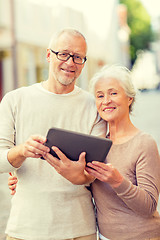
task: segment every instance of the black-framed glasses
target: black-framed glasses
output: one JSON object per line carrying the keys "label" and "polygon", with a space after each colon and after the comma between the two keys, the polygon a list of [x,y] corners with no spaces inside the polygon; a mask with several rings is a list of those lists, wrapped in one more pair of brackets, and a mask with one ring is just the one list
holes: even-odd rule
{"label": "black-framed glasses", "polygon": [[87,59],[86,56],[84,57],[81,56],[76,54],[73,55],[68,53],[69,52],[57,51],[59,52],[54,51],[51,49],[50,49],[52,53],[56,54],[57,58],[62,61],[66,61],[69,60],[70,57],[72,57],[74,63],[79,64],[81,65],[85,63]]}

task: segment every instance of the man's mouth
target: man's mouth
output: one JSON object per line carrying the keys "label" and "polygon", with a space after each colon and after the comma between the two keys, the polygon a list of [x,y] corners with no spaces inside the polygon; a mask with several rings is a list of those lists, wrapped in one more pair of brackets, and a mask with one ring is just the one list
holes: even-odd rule
{"label": "man's mouth", "polygon": [[67,69],[65,69],[61,68],[61,70],[67,73],[74,73],[75,71]]}

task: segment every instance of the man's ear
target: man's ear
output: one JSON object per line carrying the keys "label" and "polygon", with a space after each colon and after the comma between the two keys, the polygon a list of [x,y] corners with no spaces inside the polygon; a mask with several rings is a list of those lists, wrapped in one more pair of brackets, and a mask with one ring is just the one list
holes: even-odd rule
{"label": "man's ear", "polygon": [[50,49],[47,49],[47,51],[46,58],[49,63],[50,61],[50,56],[51,54]]}

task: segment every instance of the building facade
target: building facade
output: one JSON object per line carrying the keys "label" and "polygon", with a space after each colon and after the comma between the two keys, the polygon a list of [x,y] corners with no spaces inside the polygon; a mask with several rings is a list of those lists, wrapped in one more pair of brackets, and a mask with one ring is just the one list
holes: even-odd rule
{"label": "building facade", "polygon": [[[53,32],[58,31],[63,28],[75,28],[82,32],[86,38],[88,43],[88,52],[86,65],[77,83],[81,88],[88,89],[89,80],[97,70],[105,64],[119,63],[123,64],[123,51],[118,33],[120,27],[117,12],[118,1],[116,0],[103,2],[106,12],[103,17],[102,26],[104,30],[104,34],[103,38],[97,33],[92,31],[87,24],[87,20],[82,10],[72,8],[61,3],[61,1],[55,1],[15,0],[0,0],[0,99],[7,92],[18,87],[29,85],[47,79],[48,71],[48,64],[46,60],[46,49],[49,43],[49,40]],[[104,6],[99,5],[99,9]]]}

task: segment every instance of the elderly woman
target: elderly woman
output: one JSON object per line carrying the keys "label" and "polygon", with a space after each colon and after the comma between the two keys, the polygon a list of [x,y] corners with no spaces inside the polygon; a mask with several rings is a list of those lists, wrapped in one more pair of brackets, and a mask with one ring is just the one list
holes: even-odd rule
{"label": "elderly woman", "polygon": [[156,144],[152,137],[136,128],[131,121],[129,116],[134,102],[136,93],[131,81],[131,74],[126,68],[118,66],[113,66],[109,67],[105,67],[97,74],[93,78],[91,82],[91,87],[95,97],[98,111],[101,117],[109,123],[109,132],[107,137],[113,141],[112,147],[108,155],[105,163],[93,162],[87,165],[92,168],[87,168],[88,173],[97,178],[92,185],[92,190],[97,209],[97,217],[99,230],[101,239],[127,239],[160,239],[160,217],[156,209],[158,200],[160,185],[160,159]]}
{"label": "elderly woman", "polygon": [[109,130],[107,137],[111,139],[113,144],[107,157],[104,163],[93,161],[85,168],[85,154],[81,153],[79,159],[76,163],[67,159],[65,155],[58,149],[53,147],[61,161],[48,154],[44,157],[59,173],[70,181],[75,184],[84,184],[92,181],[91,187],[97,211],[97,220],[100,238],[102,240],[110,239],[111,240],[137,240],[142,239],[146,240],[153,239],[160,239],[160,217],[157,211],[157,205],[160,187],[160,159],[156,143],[151,136],[136,128],[131,121],[130,116],[136,93],[131,81],[131,74],[129,70],[123,67],[114,65],[109,67],[104,67],[100,72],[95,75],[91,81],[91,88],[94,94],[98,111],[101,117],[108,122]]}

